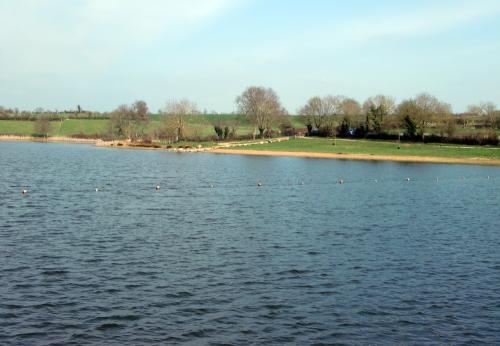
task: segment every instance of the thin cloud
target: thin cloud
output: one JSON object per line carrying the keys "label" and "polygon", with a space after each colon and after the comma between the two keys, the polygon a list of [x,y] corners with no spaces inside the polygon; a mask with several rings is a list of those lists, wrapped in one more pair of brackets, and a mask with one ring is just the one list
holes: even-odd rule
{"label": "thin cloud", "polygon": [[342,32],[350,39],[357,41],[364,41],[377,39],[410,37],[431,35],[450,30],[470,22],[476,21],[488,16],[494,15],[500,12],[500,4],[497,2],[485,2],[477,1],[477,2],[445,7],[439,7],[435,6],[419,9],[412,13],[397,13],[380,18],[354,21],[347,23],[339,29]]}
{"label": "thin cloud", "polygon": [[[295,59],[309,58],[309,54],[305,57],[304,52],[315,52],[311,56],[326,55],[344,50],[356,49],[369,42],[385,41],[430,36],[454,30],[464,25],[482,20],[500,13],[500,2],[494,1],[474,1],[476,2],[455,3],[447,6],[441,5],[427,6],[415,5],[410,11],[404,12],[387,11],[385,15],[372,17],[364,15],[333,24],[318,24],[311,29],[298,32],[290,33],[277,39],[269,40],[265,38],[250,51],[245,53],[245,59],[257,64],[267,65],[280,63]],[[231,53],[235,56],[239,56],[246,43],[244,42],[233,47]]]}
{"label": "thin cloud", "polygon": [[75,72],[105,70],[121,55],[140,51],[141,47],[153,44],[165,44],[169,41],[185,37],[193,30],[199,28],[239,3],[239,1],[223,0],[138,0],[92,0],[73,2],[62,0],[19,0],[15,1],[0,0],[0,21],[2,25],[0,32],[0,41],[2,48],[0,55],[0,70],[5,78],[14,80],[24,76],[55,74],[63,76]]}

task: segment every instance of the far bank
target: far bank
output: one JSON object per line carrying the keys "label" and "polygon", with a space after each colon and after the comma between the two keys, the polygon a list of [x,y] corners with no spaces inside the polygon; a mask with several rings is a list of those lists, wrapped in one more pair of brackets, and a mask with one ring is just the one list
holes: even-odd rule
{"label": "far bank", "polygon": [[308,138],[293,138],[283,137],[271,140],[240,141],[230,142],[180,142],[170,145],[158,142],[148,143],[121,141],[105,141],[98,139],[83,139],[68,137],[52,137],[44,138],[25,136],[0,136],[0,141],[22,141],[88,144],[107,148],[170,151],[179,152],[204,152],[220,154],[250,155],[261,156],[281,156],[349,160],[384,161],[430,163],[487,165],[500,166],[500,148],[484,146],[464,146],[437,144],[407,143],[401,143],[390,141],[356,140]]}

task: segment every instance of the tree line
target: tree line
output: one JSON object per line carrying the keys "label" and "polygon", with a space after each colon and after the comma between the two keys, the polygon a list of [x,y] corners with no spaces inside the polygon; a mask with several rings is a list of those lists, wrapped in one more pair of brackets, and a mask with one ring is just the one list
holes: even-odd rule
{"label": "tree line", "polygon": [[[370,138],[381,138],[398,136],[413,140],[423,140],[434,137],[445,139],[453,138],[458,127],[495,130],[500,128],[500,112],[491,101],[469,106],[467,112],[462,114],[453,114],[451,105],[425,92],[397,103],[393,97],[386,95],[378,95],[370,97],[361,104],[355,99],[342,95],[313,96],[297,112],[303,121],[304,128],[297,128],[292,125],[291,118],[274,90],[270,88],[252,86],[245,89],[235,100],[237,111],[253,128],[252,138],[262,138],[271,137],[279,134],[284,135],[304,134],[308,136]],[[160,123],[152,131],[148,131],[151,114],[145,101],[140,100],[128,105],[121,105],[109,113],[95,113],[83,111],[80,106],[72,113],[75,117],[82,116],[110,119],[107,137],[134,140],[144,140],[163,139],[173,141],[190,139],[199,140],[204,137],[203,131],[190,125],[188,119],[193,116],[201,114],[195,103],[186,99],[169,101],[159,112]],[[241,118],[235,117],[228,121],[214,115],[212,123],[213,135],[217,140],[236,139],[242,137],[238,133]],[[63,113],[51,113],[40,108],[28,113],[0,107],[0,118],[16,119],[16,115],[29,115],[29,120],[46,118],[59,121]]]}
{"label": "tree line", "polygon": [[[471,144],[498,144],[498,135],[493,131],[500,128],[500,113],[492,102],[469,106],[467,114],[453,114],[451,105],[427,93],[421,93],[412,98],[407,99],[397,104],[392,96],[378,95],[367,99],[362,105],[355,100],[341,95],[310,98],[306,104],[299,113],[305,116],[305,123],[308,135],[314,135],[326,137],[384,138],[388,139],[403,138],[409,140],[435,141],[442,142],[471,142]],[[456,136],[456,131],[459,126],[465,128],[484,128],[490,132]]]}

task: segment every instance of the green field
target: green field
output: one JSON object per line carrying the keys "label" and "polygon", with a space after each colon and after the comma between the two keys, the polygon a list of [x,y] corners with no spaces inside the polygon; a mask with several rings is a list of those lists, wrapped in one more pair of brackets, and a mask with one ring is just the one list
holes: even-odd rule
{"label": "green field", "polygon": [[[400,145],[393,141],[358,140],[306,138],[268,144],[237,147],[241,149],[304,152],[352,154],[390,155],[401,156],[425,156],[463,158],[474,157],[500,159],[500,148],[498,147],[436,144],[404,143]],[[195,115],[187,118],[187,135],[204,138],[215,135],[214,124],[220,121],[223,126],[238,120],[238,136],[253,133],[253,127],[244,117],[235,115]],[[71,136],[75,135],[98,136],[106,133],[109,126],[109,120],[103,119],[68,119],[61,121],[51,121],[51,127],[50,136]],[[30,121],[8,120],[0,120],[0,135],[32,135],[34,122]],[[153,116],[146,132],[151,133],[162,125],[159,116]],[[184,145],[196,146],[200,144],[205,147],[216,144],[206,140],[201,143],[176,143],[175,146]],[[291,117],[292,123],[297,128],[303,128],[302,118],[298,117]]]}
{"label": "green field", "polygon": [[[50,136],[69,136],[78,134],[91,135],[98,135],[106,132],[109,121],[101,119],[69,119],[62,121],[51,121],[50,123],[51,127]],[[21,135],[28,136],[33,134],[34,130],[34,121],[4,120],[0,120],[0,134],[5,135]]]}
{"label": "green field", "polygon": [[381,155],[408,156],[445,157],[456,158],[467,158],[476,157],[481,158],[500,159],[500,147],[494,147],[466,146],[437,144],[403,143],[399,146],[397,142],[389,141],[361,140],[355,140],[337,139],[337,140],[313,138],[298,138],[287,141],[240,147],[236,149],[249,150],[263,150],[280,151],[303,152],[311,152],[341,154],[358,154]]}
{"label": "green field", "polygon": [[[231,123],[238,122],[237,131],[237,135],[247,135],[253,133],[254,128],[245,117],[238,115],[193,115],[186,118],[187,127],[186,125],[187,136],[194,136],[205,137],[215,135],[214,124],[219,123],[223,126],[230,126]],[[109,125],[109,120],[105,119],[68,119],[61,121],[51,121],[51,127],[50,136],[69,136],[81,134],[88,136],[101,135],[107,132]],[[34,121],[14,120],[0,120],[0,135],[21,135],[28,136],[34,133]],[[155,129],[161,127],[160,115],[152,115],[151,120],[147,127],[146,133],[153,133]],[[304,128],[301,117],[291,117],[292,124],[297,128]]]}

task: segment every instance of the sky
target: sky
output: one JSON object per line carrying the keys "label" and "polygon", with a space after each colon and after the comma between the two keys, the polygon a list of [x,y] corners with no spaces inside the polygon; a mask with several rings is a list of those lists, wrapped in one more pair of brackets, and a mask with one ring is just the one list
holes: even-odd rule
{"label": "sky", "polygon": [[75,109],[78,104],[88,110],[111,111],[121,104],[128,104],[140,99],[146,101],[151,111],[156,112],[169,101],[186,98],[196,103],[201,111],[231,112],[236,110],[235,99],[248,86],[272,87],[290,113],[295,113],[311,96],[344,95],[361,101],[376,94],[392,95],[398,102],[425,91],[452,105],[455,112],[465,112],[467,105],[487,101],[500,105],[500,0],[373,1],[369,0],[111,0],[0,0],[0,106],[31,110],[38,107],[53,110]]}

